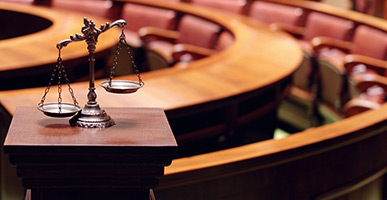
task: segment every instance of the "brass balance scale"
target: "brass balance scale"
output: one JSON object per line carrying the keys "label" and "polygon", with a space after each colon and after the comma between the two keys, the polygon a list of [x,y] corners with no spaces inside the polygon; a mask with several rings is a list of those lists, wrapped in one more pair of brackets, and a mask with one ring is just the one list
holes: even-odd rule
{"label": "brass balance scale", "polygon": [[[96,100],[95,85],[94,86],[95,79],[94,68],[96,43],[99,35],[113,27],[120,27],[122,30],[117,46],[109,79],[100,83],[100,84],[107,92],[116,93],[134,93],[144,85],[136,65],[135,65],[133,56],[130,51],[130,47],[126,41],[124,32],[124,28],[127,24],[125,20],[121,19],[116,21],[111,24],[101,25],[99,29],[95,27],[95,23],[91,20],[84,18],[84,25],[81,30],[83,34],[70,35],[70,38],[59,42],[57,46],[59,53],[56,66],[51,75],[51,78],[43,96],[38,106],[38,110],[42,111],[46,115],[52,117],[67,117],[74,116],[69,121],[71,126],[76,126],[90,128],[103,128],[111,126],[115,124],[113,119],[102,109],[100,107]],[[87,48],[89,53],[89,91],[87,95],[88,101],[82,110],[78,104],[66,73],[61,57],[61,49],[72,42],[82,41],[85,40],[88,46]],[[132,65],[139,81],[123,80],[113,80],[115,70],[118,60],[119,53],[123,44],[131,58]],[[56,75],[58,80],[58,90],[59,96],[57,102],[45,103],[45,98]],[[73,103],[62,102],[62,90],[61,81],[63,77],[67,84]]]}

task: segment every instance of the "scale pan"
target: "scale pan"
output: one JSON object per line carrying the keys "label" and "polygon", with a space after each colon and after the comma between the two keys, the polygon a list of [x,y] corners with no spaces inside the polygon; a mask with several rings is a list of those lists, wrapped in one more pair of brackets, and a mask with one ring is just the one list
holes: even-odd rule
{"label": "scale pan", "polygon": [[69,103],[61,103],[61,112],[59,109],[59,103],[55,102],[51,103],[40,104],[38,107],[38,110],[42,111],[45,115],[52,117],[68,117],[72,116],[81,110],[81,108],[80,106]]}
{"label": "scale pan", "polygon": [[109,86],[109,81],[104,81],[100,83],[100,87],[101,86],[107,91],[113,93],[133,93],[135,92],[142,87],[142,86],[143,85],[138,82],[126,80],[112,80],[111,82],[111,86]]}

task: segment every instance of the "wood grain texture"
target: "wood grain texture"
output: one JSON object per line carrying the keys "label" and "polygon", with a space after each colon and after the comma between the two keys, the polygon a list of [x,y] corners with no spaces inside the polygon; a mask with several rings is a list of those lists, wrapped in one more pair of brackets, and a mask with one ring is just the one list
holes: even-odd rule
{"label": "wood grain texture", "polygon": [[[174,160],[171,166],[166,168],[166,175],[161,181],[161,185],[156,191],[156,196],[160,199],[179,198],[190,199],[214,199],[218,198],[253,199],[260,197],[264,199],[309,199],[347,184],[354,183],[386,167],[386,117],[387,105],[383,105],[380,109],[366,112],[333,124],[307,130],[290,136],[281,140],[269,140],[220,151]],[[217,106],[230,104],[225,103],[229,98],[266,88],[291,74],[299,63],[300,49],[288,35],[281,33],[272,33],[259,24],[241,16],[237,18],[214,12],[208,13],[206,9],[194,10],[188,5],[172,4],[166,7],[194,14],[219,23],[231,31],[236,36],[236,41],[229,49],[186,66],[176,66],[172,68],[143,74],[146,85],[136,94],[125,96],[107,94],[98,89],[98,101],[103,106],[121,107],[128,106],[140,107],[159,106],[169,113],[180,109],[197,108],[207,103]],[[346,18],[384,30],[387,26],[385,21],[349,11],[340,10],[316,3],[303,1],[285,1],[289,4],[295,5],[311,10],[315,10]],[[32,105],[41,95],[43,88],[14,91],[0,93],[2,104],[11,114],[17,105]],[[82,97],[86,92],[86,83],[73,84],[77,94]],[[148,1],[150,5],[163,6],[161,2]],[[125,79],[135,79],[135,76],[124,76]],[[50,99],[55,102],[55,96]],[[144,1],[131,1],[140,3]]]}
{"label": "wood grain texture", "polygon": [[[361,181],[366,177],[370,176],[387,166],[387,161],[384,155],[387,151],[385,144],[387,132],[385,128],[387,105],[383,105],[380,109],[366,112],[333,124],[307,130],[287,137],[281,140],[268,140],[225,150],[174,160],[171,166],[166,169],[166,174],[156,194],[160,199],[167,199],[173,195],[178,198],[190,196],[194,199],[258,199],[310,199],[319,194],[347,184],[351,185]],[[382,20],[350,11],[345,11],[321,4],[304,1],[276,1],[275,2],[301,7],[310,10],[314,10],[346,18],[385,30],[386,22]],[[202,191],[214,191],[209,194]],[[186,191],[183,195],[178,191]]]}
{"label": "wood grain texture", "polygon": [[[104,129],[92,129],[77,127],[72,127],[68,124],[67,119],[59,120],[48,119],[37,111],[35,107],[18,107],[14,116],[4,144],[4,150],[9,156],[10,163],[17,166],[17,175],[22,181],[24,187],[32,190],[32,199],[68,199],[69,191],[72,198],[78,199],[87,198],[107,199],[141,195],[149,198],[149,190],[157,186],[164,173],[164,167],[170,164],[173,157],[177,150],[177,145],[163,110],[159,108],[107,108],[106,110],[116,122],[115,126]],[[148,199],[143,197],[137,199]]]}
{"label": "wood grain texture", "polygon": [[[92,15],[87,15],[77,12],[62,10],[57,10],[41,6],[23,5],[0,2],[0,9],[37,16],[46,20],[50,21],[52,25],[40,31],[30,34],[22,36],[1,40],[0,45],[0,77],[1,89],[9,89],[41,86],[48,83],[50,75],[55,66],[58,55],[57,43],[65,39],[69,39],[70,35],[74,35],[77,33],[81,33],[81,29],[83,25],[83,18],[87,17],[96,23],[96,27],[109,21]],[[77,73],[82,74],[88,71],[87,62],[88,53],[86,43],[84,42],[75,42],[62,49],[62,56],[69,78],[73,80]],[[102,60],[111,54],[111,48],[118,42],[119,30],[113,29],[100,35],[97,46],[96,53],[97,61]],[[74,67],[78,67],[81,63],[87,67],[75,69]],[[46,80],[42,75],[48,76]],[[26,81],[30,81],[29,85]]]}
{"label": "wood grain texture", "polygon": [[[6,149],[15,147],[26,146],[67,146],[74,147],[78,146],[103,147],[118,147],[122,146],[133,147],[173,147],[177,145],[169,126],[165,115],[162,109],[154,108],[107,108],[106,111],[115,121],[116,125],[110,128],[102,129],[90,129],[70,126],[67,118],[58,119],[54,118],[49,118],[41,113],[34,107],[19,107],[16,111],[15,116],[11,124],[6,140],[4,144]],[[51,154],[56,152],[45,152]]]}
{"label": "wood grain texture", "polygon": [[[212,20],[233,31],[236,41],[231,47],[217,54],[182,67],[177,66],[170,68],[142,74],[146,85],[134,95],[118,95],[107,93],[97,87],[98,101],[101,106],[111,106],[118,107],[122,106],[149,107],[160,107],[169,110],[197,105],[239,95],[266,87],[278,82],[292,74],[298,66],[302,58],[302,53],[300,48],[294,40],[284,33],[274,33],[263,27],[258,28],[254,25],[246,24],[242,18],[239,20],[227,15],[222,16],[198,10],[193,10],[188,4],[181,7],[175,6],[167,6],[184,11],[190,11],[194,14]],[[12,115],[15,106],[34,105],[34,99],[39,100],[44,91],[43,87],[34,89],[9,91],[0,93],[2,103]],[[72,84],[76,97],[81,104],[86,101],[87,82]],[[56,101],[57,95],[54,88],[49,94],[46,101]],[[136,79],[136,76],[124,76],[116,79]]]}
{"label": "wood grain texture", "polygon": [[[56,45],[59,41],[70,38],[70,34],[81,33],[81,28],[83,25],[84,14],[75,12],[60,10],[38,6],[32,6],[0,2],[0,9],[30,14],[44,18],[54,23],[49,27],[41,31],[31,34],[19,37],[3,40],[0,43],[0,71],[14,70],[22,68],[38,66],[50,63],[55,63],[58,55],[58,51]],[[69,60],[87,56],[88,54],[85,42],[76,42],[63,49],[63,60]],[[102,51],[116,44],[119,34],[118,30],[112,30],[100,35],[97,51]],[[100,24],[106,24],[106,19],[90,15],[98,28]]]}

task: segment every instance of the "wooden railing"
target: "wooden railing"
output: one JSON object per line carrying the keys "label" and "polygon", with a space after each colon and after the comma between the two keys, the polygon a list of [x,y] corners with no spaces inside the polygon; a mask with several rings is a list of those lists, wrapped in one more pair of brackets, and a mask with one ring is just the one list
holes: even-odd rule
{"label": "wooden railing", "polygon": [[[174,160],[171,166],[167,167],[165,175],[155,193],[157,199],[220,199],[224,198],[247,199],[317,199],[332,194],[351,193],[350,186],[383,178],[387,164],[387,146],[386,119],[387,105],[383,105],[380,109],[365,112],[333,124],[311,129],[291,135],[281,140],[272,139],[214,152]],[[181,117],[210,110],[214,108],[231,108],[244,100],[261,97],[265,91],[278,91],[273,94],[286,94],[287,80],[301,61],[301,51],[293,39],[284,33],[271,32],[258,22],[242,16],[228,15],[205,9],[197,9],[186,4],[168,4],[157,1],[134,1],[127,1],[172,9],[202,17],[220,24],[232,32],[235,37],[235,43],[229,48],[213,56],[192,63],[185,68],[170,68],[143,74],[143,78],[146,84],[142,90],[131,96],[112,96],[97,90],[99,103],[103,106],[155,106],[164,108],[169,117],[177,119]],[[276,1],[347,18],[362,24],[366,24],[387,31],[385,21],[350,11],[344,11],[313,2],[299,1]],[[4,92],[0,92],[0,102],[11,115],[15,107],[23,105],[34,106],[43,92],[42,88],[31,89]],[[72,85],[81,102],[85,101],[86,83],[78,83]],[[228,121],[234,122],[238,119],[235,116]],[[120,78],[131,79],[135,76],[126,76]],[[280,95],[271,100],[279,100]],[[50,99],[55,101],[55,96]]]}

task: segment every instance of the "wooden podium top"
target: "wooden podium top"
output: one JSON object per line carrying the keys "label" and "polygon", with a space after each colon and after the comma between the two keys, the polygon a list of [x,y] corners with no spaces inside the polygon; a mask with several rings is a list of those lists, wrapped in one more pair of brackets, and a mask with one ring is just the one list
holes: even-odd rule
{"label": "wooden podium top", "polygon": [[117,124],[108,128],[89,128],[73,127],[69,125],[68,118],[54,118],[46,116],[34,107],[19,107],[16,108],[14,117],[9,130],[5,144],[7,146],[24,146],[28,145],[51,146],[55,145],[60,146],[176,146],[176,143],[166,118],[164,112],[161,108],[106,108],[105,110],[113,119]]}
{"label": "wooden podium top", "polygon": [[10,163],[17,166],[17,173],[25,188],[31,188],[35,199],[40,199],[41,194],[48,195],[50,199],[67,199],[59,197],[71,190],[72,199],[87,194],[91,187],[96,197],[103,193],[109,196],[112,190],[123,192],[118,194],[122,196],[127,195],[127,190],[142,191],[143,196],[149,197],[149,190],[157,186],[164,172],[164,167],[170,164],[177,149],[177,144],[163,110],[159,108],[105,108],[106,113],[115,121],[116,125],[106,128],[91,128],[71,127],[68,122],[69,118],[51,118],[38,111],[36,107],[17,107],[4,144],[4,151],[9,155]]}
{"label": "wooden podium top", "polygon": [[[102,129],[98,128],[89,128],[73,127],[69,125],[68,118],[52,118],[46,116],[34,107],[17,107],[4,144],[6,151],[11,151],[17,154],[17,149],[24,148],[33,148],[35,153],[41,149],[43,153],[56,153],[51,150],[60,147],[69,147],[68,150],[73,151],[77,151],[77,147],[82,147],[79,153],[85,153],[84,150],[88,147],[93,149],[94,152],[99,147],[114,149],[114,147],[121,147],[134,148],[138,147],[142,149],[150,148],[152,149],[156,148],[158,154],[164,149],[174,149],[177,145],[163,110],[160,108],[106,108],[105,110],[117,124],[114,126]],[[47,152],[48,147],[51,151]],[[40,147],[46,147],[44,150]]]}

